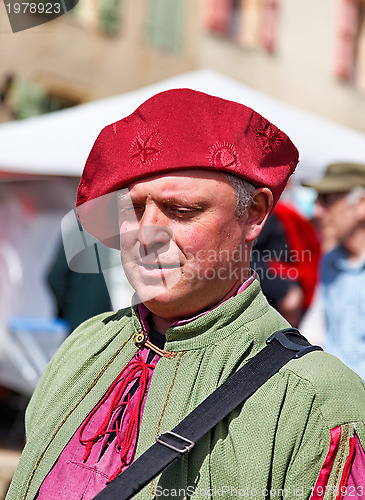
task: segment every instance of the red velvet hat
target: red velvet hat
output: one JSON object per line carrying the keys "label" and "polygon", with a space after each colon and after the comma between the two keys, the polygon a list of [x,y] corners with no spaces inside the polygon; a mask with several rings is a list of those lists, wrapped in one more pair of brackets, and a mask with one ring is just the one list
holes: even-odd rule
{"label": "red velvet hat", "polygon": [[77,195],[77,211],[84,229],[108,246],[118,248],[118,227],[116,219],[117,214],[112,193],[139,179],[158,174],[166,174],[176,170],[196,168],[222,171],[242,177],[257,187],[267,187],[272,191],[275,205],[298,162],[298,151],[288,137],[274,125],[253,110],[243,105],[189,89],[175,89],[159,93],[145,102],[129,116],[104,128],[98,136],[85,165]]}

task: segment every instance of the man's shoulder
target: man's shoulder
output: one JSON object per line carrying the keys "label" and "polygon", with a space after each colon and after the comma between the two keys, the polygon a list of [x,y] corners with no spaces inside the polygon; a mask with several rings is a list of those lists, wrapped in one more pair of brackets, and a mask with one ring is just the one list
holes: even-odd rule
{"label": "man's shoulder", "polygon": [[318,405],[325,421],[328,427],[331,428],[348,422],[365,421],[365,391],[364,384],[360,377],[337,358],[327,353],[320,351],[315,351],[306,355],[299,359],[291,360],[280,372],[290,374],[298,379],[298,382],[306,392],[310,392]]}
{"label": "man's shoulder", "polygon": [[50,401],[53,396],[57,399],[62,394],[76,392],[81,388],[75,389],[83,378],[88,379],[89,373],[91,377],[96,376],[110,360],[117,351],[121,349],[121,346],[126,345],[133,332],[132,321],[132,315],[129,308],[115,312],[103,313],[89,319],[76,328],[62,344],[48,365],[40,380],[32,399],[37,402],[38,407],[43,404],[47,404],[47,400],[42,397],[46,391]]}
{"label": "man's shoulder", "polygon": [[132,324],[132,313],[131,308],[127,308],[116,311],[104,312],[87,320],[77,327],[67,338],[63,343],[52,360],[52,364],[56,366],[58,362],[63,363],[66,356],[76,360],[82,359],[86,356],[92,356],[92,353],[100,350],[104,350],[116,337],[124,336],[127,338],[131,333],[133,329],[130,325]]}
{"label": "man's shoulder", "polygon": [[114,331],[117,327],[120,331],[120,329],[127,324],[131,322],[132,318],[132,309],[129,307],[115,311],[111,311],[102,313],[98,315],[92,317],[80,324],[71,334],[68,338],[74,339],[77,337],[85,337],[85,333],[91,333],[94,331],[99,333],[101,328],[105,328],[105,330],[109,330]]}

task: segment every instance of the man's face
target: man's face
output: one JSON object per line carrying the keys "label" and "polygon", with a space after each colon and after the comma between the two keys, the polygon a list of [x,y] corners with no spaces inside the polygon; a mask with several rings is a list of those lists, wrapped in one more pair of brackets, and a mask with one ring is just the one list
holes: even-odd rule
{"label": "man's face", "polygon": [[315,204],[314,219],[320,231],[324,241],[328,243],[328,248],[337,244],[346,244],[346,240],[351,236],[358,223],[354,213],[355,206],[350,204],[347,199],[348,192],[335,192],[337,193],[319,194]]}
{"label": "man's face", "polygon": [[191,316],[216,304],[247,277],[247,270],[250,258],[249,246],[245,242],[245,213],[239,220],[236,215],[236,196],[233,188],[223,173],[204,170],[175,171],[172,175],[150,177],[129,185],[129,194],[118,199],[121,252],[122,263],[127,277],[139,297],[154,314],[171,321]]}

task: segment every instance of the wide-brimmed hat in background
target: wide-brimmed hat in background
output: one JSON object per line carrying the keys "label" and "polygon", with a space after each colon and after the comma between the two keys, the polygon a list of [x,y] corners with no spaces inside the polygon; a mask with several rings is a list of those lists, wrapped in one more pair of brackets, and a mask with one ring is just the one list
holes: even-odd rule
{"label": "wide-brimmed hat in background", "polygon": [[325,193],[346,192],[357,186],[364,187],[365,189],[365,164],[345,162],[340,162],[338,163],[333,163],[328,166],[322,178],[316,182],[310,183],[303,183],[304,186],[312,188],[319,193]]}

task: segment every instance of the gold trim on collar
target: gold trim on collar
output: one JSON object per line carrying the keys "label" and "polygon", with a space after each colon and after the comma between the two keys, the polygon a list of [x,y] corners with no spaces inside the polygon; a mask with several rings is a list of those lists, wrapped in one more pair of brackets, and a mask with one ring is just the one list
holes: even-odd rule
{"label": "gold trim on collar", "polygon": [[156,346],[149,341],[148,338],[147,334],[142,331],[137,333],[134,336],[134,344],[140,349],[145,347],[150,349],[160,356],[170,359],[176,357],[177,353],[175,352],[171,352],[165,351]]}

